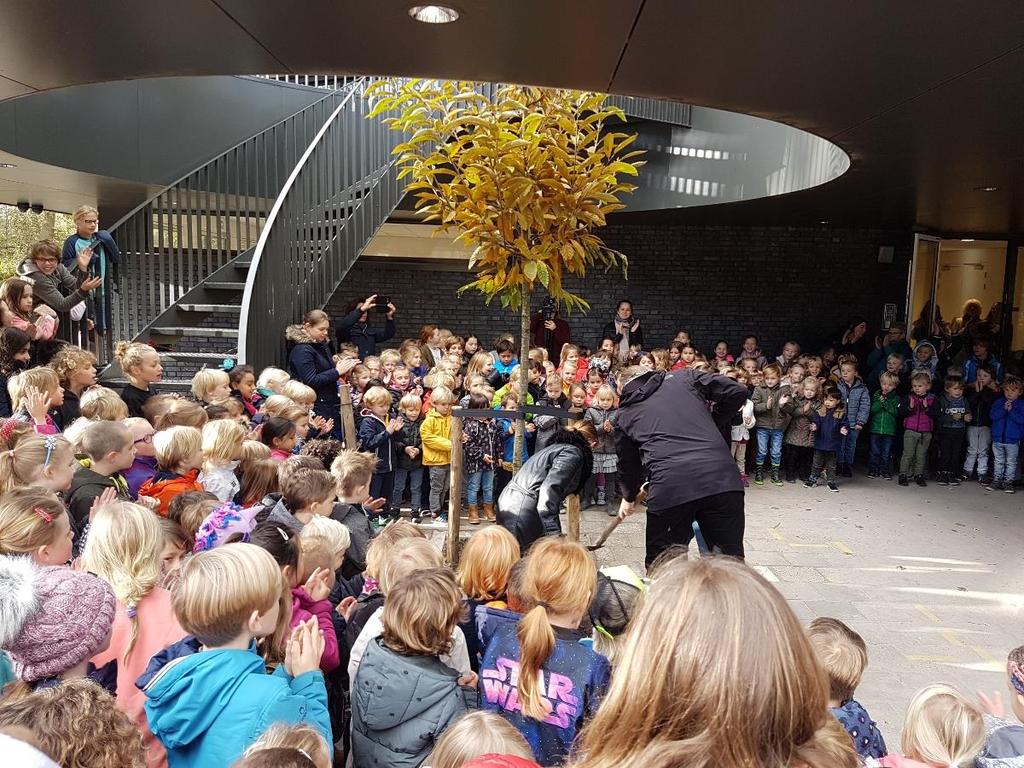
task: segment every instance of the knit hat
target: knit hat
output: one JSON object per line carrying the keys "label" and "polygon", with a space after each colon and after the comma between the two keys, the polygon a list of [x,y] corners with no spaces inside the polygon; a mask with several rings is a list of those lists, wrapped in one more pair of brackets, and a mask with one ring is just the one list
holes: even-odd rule
{"label": "knit hat", "polygon": [[13,660],[15,672],[22,681],[31,682],[55,676],[90,658],[104,648],[109,639],[117,601],[109,585],[94,575],[57,566],[37,568],[27,556],[1,556],[0,561],[0,647],[7,651]]}

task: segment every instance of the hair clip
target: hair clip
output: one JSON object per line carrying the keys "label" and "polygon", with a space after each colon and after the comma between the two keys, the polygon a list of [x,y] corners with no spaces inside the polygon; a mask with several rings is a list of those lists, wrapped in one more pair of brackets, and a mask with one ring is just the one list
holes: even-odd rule
{"label": "hair clip", "polygon": [[236,363],[235,359],[229,358],[224,358],[220,366],[221,369],[227,372],[231,371],[235,367]]}
{"label": "hair clip", "polygon": [[137,606],[133,605],[128,605],[126,611],[128,619],[133,619],[137,617]]}
{"label": "hair clip", "polygon": [[288,535],[282,528],[278,527],[276,529],[285,541],[289,541],[290,537]]}
{"label": "hair clip", "polygon": [[53,523],[53,515],[41,507],[36,507],[32,510],[47,523]]}
{"label": "hair clip", "polygon": [[53,435],[47,435],[44,439],[44,445],[46,448],[46,453],[43,465],[43,469],[47,468],[51,460],[52,454],[57,447],[57,438]]}

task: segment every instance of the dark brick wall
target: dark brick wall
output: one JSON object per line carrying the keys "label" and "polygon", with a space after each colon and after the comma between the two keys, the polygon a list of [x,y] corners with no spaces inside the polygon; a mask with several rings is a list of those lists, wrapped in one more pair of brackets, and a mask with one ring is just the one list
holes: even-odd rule
{"label": "dark brick wall", "polygon": [[[838,333],[851,316],[863,315],[874,329],[881,325],[884,303],[896,303],[902,320],[912,236],[909,232],[815,228],[621,225],[608,225],[601,233],[609,246],[625,253],[630,261],[628,279],[596,270],[584,280],[566,284],[592,304],[589,314],[569,316],[574,340],[595,345],[603,324],[609,320],[620,297],[629,296],[644,326],[647,347],[666,345],[680,328],[688,329],[700,348],[707,350],[721,336],[737,346],[743,333],[757,332],[766,351],[775,351],[790,336],[814,349]],[[422,323],[437,323],[461,334],[473,331],[486,341],[518,327],[518,322],[496,302],[488,308],[477,295],[455,293],[469,278],[464,269],[450,265],[413,265],[374,259],[359,260],[327,307],[337,317],[350,299],[376,292],[389,295],[398,308],[396,340],[417,334]],[[881,245],[896,246],[894,264],[878,264],[878,250]],[[533,307],[538,310],[541,297],[535,297]]]}

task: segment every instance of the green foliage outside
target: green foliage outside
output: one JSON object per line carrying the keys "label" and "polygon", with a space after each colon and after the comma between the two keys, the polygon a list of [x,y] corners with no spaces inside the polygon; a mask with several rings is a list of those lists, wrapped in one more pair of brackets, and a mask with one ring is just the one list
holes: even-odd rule
{"label": "green foliage outside", "polygon": [[0,280],[5,279],[15,274],[17,266],[27,254],[32,243],[42,239],[52,239],[60,246],[63,242],[75,229],[72,219],[69,215],[46,211],[41,214],[20,212],[16,207],[0,204]]}

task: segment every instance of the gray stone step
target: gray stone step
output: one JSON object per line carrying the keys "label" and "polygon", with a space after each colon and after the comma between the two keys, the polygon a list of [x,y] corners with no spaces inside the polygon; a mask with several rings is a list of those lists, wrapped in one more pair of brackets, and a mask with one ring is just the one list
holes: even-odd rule
{"label": "gray stone step", "polygon": [[206,288],[210,290],[236,291],[240,292],[244,290],[245,284],[244,282],[212,281],[208,281],[201,284]]}
{"label": "gray stone step", "polygon": [[180,310],[187,312],[218,313],[240,313],[241,306],[233,304],[200,304],[186,303],[177,305]]}
{"label": "gray stone step", "polygon": [[179,326],[166,326],[164,327],[155,327],[150,329],[150,335],[169,336],[194,336],[214,338],[237,338],[239,334],[237,327],[233,328],[214,328]]}

